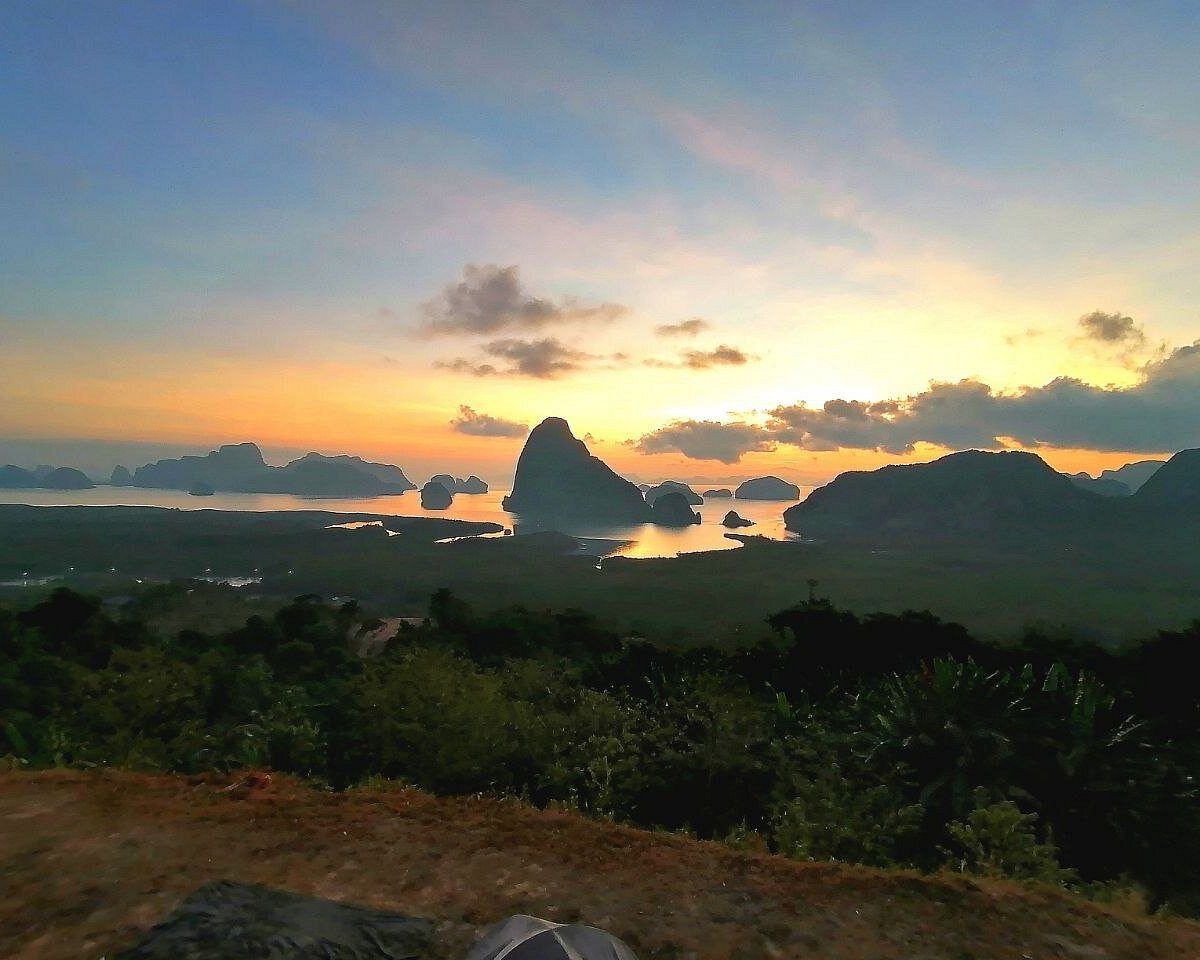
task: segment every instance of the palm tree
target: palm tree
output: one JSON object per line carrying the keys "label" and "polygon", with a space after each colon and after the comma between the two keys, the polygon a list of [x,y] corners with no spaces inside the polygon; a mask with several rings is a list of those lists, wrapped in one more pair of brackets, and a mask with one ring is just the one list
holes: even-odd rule
{"label": "palm tree", "polygon": [[868,761],[901,770],[916,798],[927,809],[927,822],[938,829],[951,819],[961,819],[973,809],[975,788],[998,789],[1008,780],[1006,776],[1013,754],[1013,738],[1018,720],[1028,709],[1025,678],[998,671],[987,671],[972,660],[961,661],[938,659],[914,675],[894,676],[865,695],[868,718],[864,736]]}

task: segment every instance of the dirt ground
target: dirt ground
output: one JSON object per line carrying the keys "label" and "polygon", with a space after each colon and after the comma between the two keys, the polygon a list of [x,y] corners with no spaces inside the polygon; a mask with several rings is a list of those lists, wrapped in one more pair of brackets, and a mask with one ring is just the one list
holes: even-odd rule
{"label": "dirt ground", "polygon": [[491,800],[435,798],[414,790],[362,790],[340,795],[322,793],[275,774],[196,778],[54,771],[0,774],[0,957],[34,960],[101,958],[129,945],[198,886],[215,878],[251,882],[431,918],[438,924],[434,955],[439,960],[459,959],[483,927],[514,912],[600,925],[626,940],[642,958],[869,960],[1102,960],[1200,957],[1200,924],[1134,916],[1053,890],[1033,890],[1001,883],[789,861],[671,835],[614,826],[575,815]]}

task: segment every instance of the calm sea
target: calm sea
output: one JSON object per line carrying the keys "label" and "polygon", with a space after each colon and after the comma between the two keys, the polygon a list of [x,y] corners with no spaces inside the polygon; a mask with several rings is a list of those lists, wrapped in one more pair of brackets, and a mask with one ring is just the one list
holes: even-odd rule
{"label": "calm sea", "polygon": [[[106,505],[156,506],[192,510],[272,511],[315,510],[343,513],[369,513],[388,516],[442,516],[456,519],[492,522],[525,534],[540,529],[501,509],[500,502],[507,491],[493,491],[483,495],[456,495],[452,507],[444,511],[423,511],[417,493],[361,499],[307,498],[283,494],[252,494],[220,493],[206,497],[194,497],[179,491],[122,487],[101,486],[84,491],[21,490],[0,490],[0,502],[46,506],[77,505],[101,506]],[[694,509],[702,516],[702,523],[684,528],[666,528],[648,524],[620,526],[566,522],[561,531],[573,536],[632,541],[630,546],[617,552],[637,558],[672,557],[680,553],[737,548],[740,544],[723,536],[727,531],[719,522],[731,508],[756,524],[736,532],[785,539],[790,538],[783,527],[782,512],[792,504],[785,502],[712,499]]]}

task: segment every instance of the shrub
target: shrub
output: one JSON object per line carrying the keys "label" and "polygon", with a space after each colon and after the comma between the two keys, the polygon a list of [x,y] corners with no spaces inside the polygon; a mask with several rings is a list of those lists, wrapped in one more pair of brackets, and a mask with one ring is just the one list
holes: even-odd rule
{"label": "shrub", "polygon": [[1068,882],[1075,877],[1073,871],[1061,867],[1058,862],[1057,849],[1051,839],[1039,842],[1035,829],[1037,814],[1022,812],[1012,801],[1000,801],[979,806],[962,821],[952,822],[946,826],[952,847],[944,851],[948,856],[946,866],[960,872],[1022,880],[1060,884]]}

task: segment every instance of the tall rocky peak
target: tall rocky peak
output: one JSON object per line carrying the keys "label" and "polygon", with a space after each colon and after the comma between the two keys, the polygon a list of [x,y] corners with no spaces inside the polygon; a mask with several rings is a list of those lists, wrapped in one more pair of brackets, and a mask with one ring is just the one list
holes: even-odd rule
{"label": "tall rocky peak", "polygon": [[523,453],[531,448],[541,447],[548,450],[552,449],[563,451],[570,449],[581,455],[590,456],[585,443],[574,435],[566,419],[555,417],[548,417],[532,430],[527,438]]}
{"label": "tall rocky peak", "polygon": [[649,520],[650,512],[642,494],[634,484],[618,475],[601,460],[590,454],[585,444],[573,435],[567,421],[551,416],[532,430],[518,459],[512,491],[503,501],[503,508],[513,512],[547,516],[580,518],[622,523],[635,523]]}

